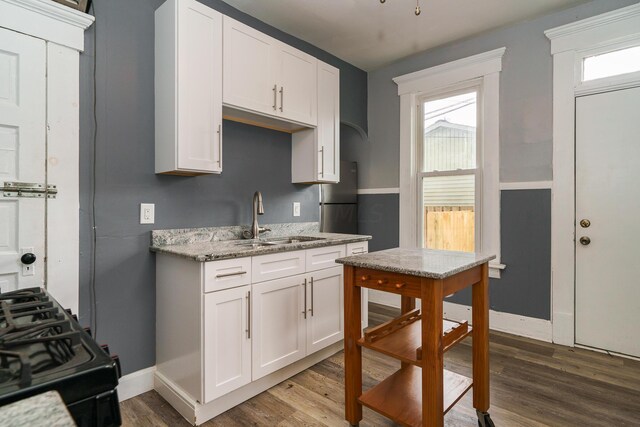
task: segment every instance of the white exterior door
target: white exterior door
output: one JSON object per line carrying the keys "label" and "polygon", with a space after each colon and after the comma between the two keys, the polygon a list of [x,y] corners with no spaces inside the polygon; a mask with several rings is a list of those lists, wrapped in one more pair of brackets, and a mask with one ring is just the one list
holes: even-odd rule
{"label": "white exterior door", "polygon": [[640,266],[637,243],[640,236],[640,222],[637,217],[640,210],[640,87],[580,97],[576,101],[576,343],[640,358]]}
{"label": "white exterior door", "polygon": [[343,299],[343,266],[338,266],[332,268],[314,272],[308,283],[309,289],[307,293],[308,298],[307,305],[308,309],[307,324],[307,353],[310,354],[341,340],[344,336]]}
{"label": "white exterior door", "polygon": [[250,285],[204,294],[204,351],[203,360],[204,382],[204,403],[209,402],[246,384],[251,383],[251,332],[249,328],[250,298]]}
{"label": "white exterior door", "polygon": [[[45,41],[0,28],[0,185],[11,182],[45,183],[45,169],[46,53]],[[20,197],[7,197],[0,193],[0,288],[2,292],[24,287],[43,286],[45,254],[45,203],[44,196],[34,198]],[[37,260],[28,266],[20,262],[23,253],[33,253]]]}
{"label": "white exterior door", "polygon": [[254,381],[266,375],[276,371],[306,356],[305,341],[306,331],[304,298],[305,286],[305,276],[294,276],[252,285],[252,332],[253,364],[252,375]]}

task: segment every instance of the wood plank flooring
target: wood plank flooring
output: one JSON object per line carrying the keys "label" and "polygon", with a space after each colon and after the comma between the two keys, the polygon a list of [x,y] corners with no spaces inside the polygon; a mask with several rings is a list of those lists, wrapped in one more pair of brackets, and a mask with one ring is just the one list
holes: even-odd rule
{"label": "wood plank flooring", "polygon": [[[640,362],[606,355],[586,350],[555,345],[493,331],[490,336],[491,378],[491,416],[498,427],[524,426],[640,426]],[[318,364],[208,422],[203,426],[282,426],[344,426],[343,353],[341,352]],[[186,426],[190,425],[175,410],[153,390],[121,403],[124,426]],[[364,348],[363,355],[363,389],[368,389],[398,369],[400,362]],[[467,376],[471,376],[471,339],[467,339],[445,354],[445,368]],[[447,427],[478,426],[472,405],[472,396],[470,391],[444,418]],[[370,322],[373,326],[398,315],[397,311],[370,304]],[[361,426],[390,426],[395,425],[377,413],[365,408]]]}

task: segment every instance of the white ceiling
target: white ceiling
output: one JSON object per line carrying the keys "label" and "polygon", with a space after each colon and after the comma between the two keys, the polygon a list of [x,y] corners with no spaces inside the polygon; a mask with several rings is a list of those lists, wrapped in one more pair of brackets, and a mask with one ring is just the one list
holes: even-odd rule
{"label": "white ceiling", "polygon": [[581,3],[586,0],[419,0],[422,11],[421,16],[414,16],[415,0],[388,0],[382,5],[379,0],[223,0],[228,4],[273,26],[329,52],[336,56],[365,70],[370,71],[408,55],[492,29]]}

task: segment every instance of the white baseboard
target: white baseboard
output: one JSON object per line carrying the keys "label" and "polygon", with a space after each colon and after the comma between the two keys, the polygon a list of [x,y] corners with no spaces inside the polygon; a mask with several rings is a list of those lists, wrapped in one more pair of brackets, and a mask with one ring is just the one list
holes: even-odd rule
{"label": "white baseboard", "polygon": [[153,366],[148,368],[140,370],[124,376],[120,378],[117,390],[120,403],[121,402],[154,389],[154,375],[156,368]]}
{"label": "white baseboard", "polygon": [[[535,339],[547,342],[552,342],[552,323],[546,320],[528,317],[498,311],[490,310],[490,329]],[[471,307],[445,301],[443,304],[444,316],[448,319],[460,321],[465,320],[471,324]],[[371,302],[398,308],[400,307],[400,297],[393,294],[371,290],[369,294],[369,301]],[[416,301],[418,308],[420,305],[420,299]]]}

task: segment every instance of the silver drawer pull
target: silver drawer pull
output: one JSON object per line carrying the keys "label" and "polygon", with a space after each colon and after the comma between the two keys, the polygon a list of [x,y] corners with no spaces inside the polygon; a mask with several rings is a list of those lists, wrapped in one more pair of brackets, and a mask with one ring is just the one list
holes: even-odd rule
{"label": "silver drawer pull", "polygon": [[215,278],[222,278],[234,276],[239,275],[247,274],[247,272],[243,271],[238,271],[240,272],[229,273],[216,275]]}
{"label": "silver drawer pull", "polygon": [[357,255],[366,253],[366,251],[362,250],[363,251],[354,252],[356,251],[352,252],[351,256],[352,255]]}

